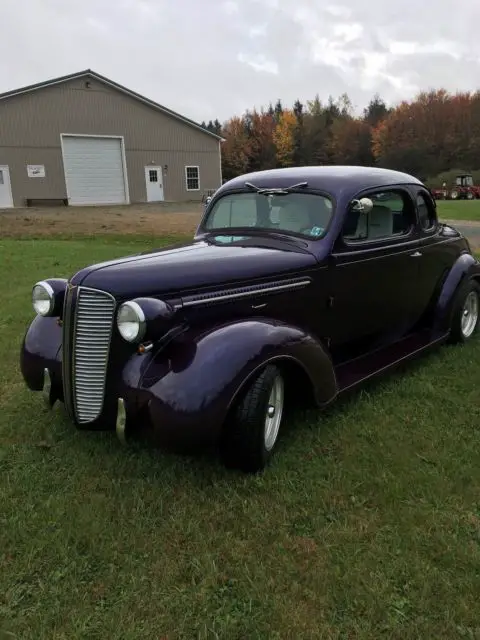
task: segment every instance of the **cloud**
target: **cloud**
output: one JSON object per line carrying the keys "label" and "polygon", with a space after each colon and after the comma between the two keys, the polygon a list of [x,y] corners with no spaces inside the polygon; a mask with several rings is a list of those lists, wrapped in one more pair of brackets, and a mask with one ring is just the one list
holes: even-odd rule
{"label": "cloud", "polygon": [[453,0],[420,3],[416,0],[388,3],[378,0],[349,0],[323,5],[315,0],[205,0],[201,3],[190,0],[101,0],[83,0],[80,4],[59,0],[3,0],[0,28],[0,92],[90,67],[124,85],[196,120],[225,119],[254,106],[258,108],[280,98],[286,104],[313,98],[317,92],[322,100],[346,92],[357,107],[362,109],[376,91],[391,103],[413,97],[419,90],[443,86],[451,91],[476,89],[476,78],[480,77],[480,44],[476,26],[480,19],[480,3],[476,0],[464,0],[461,11]]}

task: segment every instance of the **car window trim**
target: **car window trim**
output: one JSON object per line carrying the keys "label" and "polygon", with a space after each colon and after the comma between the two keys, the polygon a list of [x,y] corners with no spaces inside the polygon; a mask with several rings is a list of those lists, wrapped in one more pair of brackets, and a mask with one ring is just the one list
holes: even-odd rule
{"label": "car window trim", "polygon": [[[371,249],[373,244],[373,249],[383,249],[406,244],[409,238],[416,235],[418,228],[418,217],[415,203],[412,198],[412,195],[406,185],[390,185],[384,188],[381,186],[366,190],[361,191],[356,197],[369,197],[370,194],[389,192],[398,192],[400,191],[410,198],[413,206],[415,216],[415,220],[406,234],[397,234],[373,240],[359,240],[349,241],[344,238],[342,231],[343,225],[338,238],[343,246],[354,250],[348,251],[343,251],[342,254],[355,253],[362,249]],[[411,242],[417,242],[418,238],[410,241]],[[399,238],[402,242],[398,243]]]}
{"label": "car window trim", "polygon": [[393,253],[399,253],[403,252],[407,253],[415,248],[419,242],[419,238],[414,238],[406,242],[401,242],[394,244],[384,244],[380,246],[366,246],[366,243],[362,243],[362,246],[357,249],[349,250],[334,251],[331,253],[332,257],[344,257],[353,256],[361,254],[371,255],[380,254],[383,250],[387,256],[389,250]]}
{"label": "car window trim", "polygon": [[[400,243],[396,245],[381,246],[366,248],[361,251],[332,251],[331,256],[334,259],[340,259],[362,255],[371,256],[371,259],[375,259],[378,256],[375,254],[380,254],[378,257],[387,257],[394,254],[397,255],[404,253],[408,253],[412,251],[416,248],[422,247],[422,238],[416,238],[406,243]],[[455,237],[449,238],[439,238],[435,244],[435,245],[451,243],[459,239]],[[388,253],[391,249],[395,250]],[[365,260],[370,259],[368,256]],[[384,255],[381,251],[385,251]]]}
{"label": "car window trim", "polygon": [[[291,231],[283,230],[276,231],[277,233],[310,242],[316,242],[324,239],[330,230],[336,216],[338,208],[338,202],[336,197],[331,193],[324,190],[308,188],[291,190],[291,194],[306,194],[325,197],[333,204],[329,221],[321,236],[311,236]],[[249,194],[253,193],[250,189],[243,187],[238,187],[222,193],[216,198],[212,195],[212,199],[203,214],[198,227],[198,233],[203,235],[208,234],[223,235],[217,231],[224,231],[227,229],[233,229],[233,227],[229,227],[220,229],[204,227],[208,218],[215,203],[227,196],[238,194]],[[262,235],[273,229],[269,228],[254,227],[254,229],[258,229],[262,231]],[[242,229],[244,230],[253,228],[251,227],[238,227],[234,229]]]}
{"label": "car window trim", "polygon": [[419,211],[417,203],[417,199],[419,195],[425,196],[426,194],[433,201],[431,194],[421,186],[415,186],[413,189],[415,195],[414,202],[419,233],[425,237],[432,237],[439,227],[439,223],[437,211],[435,204],[433,202],[433,207],[435,218],[434,224],[427,229],[423,228],[420,218]]}

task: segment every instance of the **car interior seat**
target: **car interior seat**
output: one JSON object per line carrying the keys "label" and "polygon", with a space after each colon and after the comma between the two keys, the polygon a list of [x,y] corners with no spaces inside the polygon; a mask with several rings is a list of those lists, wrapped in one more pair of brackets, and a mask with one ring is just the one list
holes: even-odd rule
{"label": "car interior seat", "polygon": [[372,239],[386,237],[393,235],[393,213],[388,207],[380,205],[374,205],[371,211],[368,215],[369,220],[368,231],[368,235],[369,239]]}
{"label": "car interior seat", "polygon": [[360,211],[356,210],[349,210],[346,217],[343,227],[343,236],[347,238],[354,238],[358,236],[357,232],[360,215]]}
{"label": "car interior seat", "polygon": [[278,215],[279,222],[278,226],[280,230],[287,230],[299,233],[306,229],[310,229],[312,225],[307,209],[297,203],[287,202],[281,204],[279,208]]}

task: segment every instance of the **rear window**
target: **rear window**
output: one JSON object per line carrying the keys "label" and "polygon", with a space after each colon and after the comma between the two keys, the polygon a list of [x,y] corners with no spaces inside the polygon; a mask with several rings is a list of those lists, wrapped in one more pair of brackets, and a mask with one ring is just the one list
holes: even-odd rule
{"label": "rear window", "polygon": [[254,228],[262,230],[296,234],[313,238],[321,238],[325,233],[333,213],[333,207],[332,202],[328,197],[321,195],[301,193],[291,193],[284,195],[265,195],[254,193],[238,193],[236,194],[227,194],[215,203],[209,213],[204,225],[206,230],[245,229]]}

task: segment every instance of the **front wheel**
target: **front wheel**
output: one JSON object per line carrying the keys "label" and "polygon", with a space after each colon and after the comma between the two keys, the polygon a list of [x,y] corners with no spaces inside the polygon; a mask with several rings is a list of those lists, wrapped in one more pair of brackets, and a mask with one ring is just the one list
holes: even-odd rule
{"label": "front wheel", "polygon": [[243,394],[242,398],[225,425],[221,441],[221,456],[226,467],[239,469],[245,472],[255,473],[264,469],[272,455],[277,441],[284,410],[285,390],[284,378],[279,368],[274,365],[267,365],[253,382],[248,387]]}
{"label": "front wheel", "polygon": [[454,343],[464,343],[472,337],[478,328],[479,324],[480,296],[480,286],[475,280],[470,280],[460,287],[454,306],[450,338],[450,341]]}

